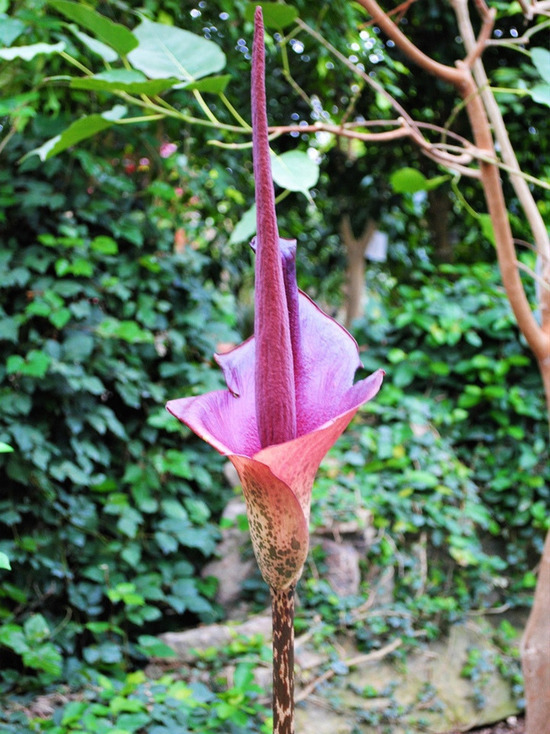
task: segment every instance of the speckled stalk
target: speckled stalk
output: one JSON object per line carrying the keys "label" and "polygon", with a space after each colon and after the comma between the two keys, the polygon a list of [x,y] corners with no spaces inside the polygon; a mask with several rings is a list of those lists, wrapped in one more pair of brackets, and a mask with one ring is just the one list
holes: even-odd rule
{"label": "speckled stalk", "polygon": [[294,734],[294,590],[294,586],[281,590],[271,588],[273,632],[273,734]]}

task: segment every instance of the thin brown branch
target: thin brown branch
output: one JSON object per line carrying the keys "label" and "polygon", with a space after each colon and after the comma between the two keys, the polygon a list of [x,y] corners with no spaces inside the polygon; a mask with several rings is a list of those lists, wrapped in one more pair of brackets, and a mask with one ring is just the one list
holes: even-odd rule
{"label": "thin brown branch", "polygon": [[484,2],[475,4],[479,7],[483,8],[482,25],[479,35],[476,42],[469,50],[464,62],[470,69],[481,56],[486,46],[486,42],[490,37],[494,26],[494,22],[496,15],[496,11],[494,8],[488,9]]}
{"label": "thin brown branch", "polygon": [[[510,180],[522,207],[532,232],[537,249],[544,262],[542,278],[550,280],[550,238],[541,214],[523,174],[508,135],[507,128],[490,86],[484,67],[480,60],[476,60],[472,70],[477,86],[481,91],[482,100],[499,146],[505,169],[510,175]],[[467,0],[450,0],[457,18],[459,30],[469,54],[476,44],[468,9]],[[550,329],[550,293],[542,291],[540,297],[540,307],[543,329]],[[539,344],[538,352],[534,349],[537,356],[550,348],[550,345]],[[490,12],[486,7],[480,7],[483,23]]]}
{"label": "thin brown branch", "polygon": [[[380,649],[372,652],[346,659],[342,663],[348,668],[353,667],[384,658],[398,648],[403,642],[401,638],[397,638],[387,645]],[[297,703],[308,698],[315,689],[324,682],[332,678],[335,674],[334,668],[330,668],[311,682],[296,695],[295,699]]]}
{"label": "thin brown branch", "polygon": [[464,80],[463,74],[458,70],[452,67],[439,63],[425,54],[405,36],[390,17],[383,11],[375,0],[357,0],[357,2],[367,10],[377,24],[416,65],[433,75],[451,84],[456,87],[460,87]]}

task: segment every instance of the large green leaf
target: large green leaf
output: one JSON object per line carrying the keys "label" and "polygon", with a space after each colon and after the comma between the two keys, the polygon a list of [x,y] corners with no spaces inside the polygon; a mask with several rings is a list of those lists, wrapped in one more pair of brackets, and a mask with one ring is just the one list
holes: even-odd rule
{"label": "large green leaf", "polygon": [[124,26],[114,22],[95,11],[91,7],[67,0],[51,0],[50,5],[67,18],[89,31],[97,38],[114,49],[121,55],[126,55],[137,46],[138,42],[133,33]]}
{"label": "large green leaf", "polygon": [[305,152],[297,150],[287,152],[280,155],[273,155],[271,159],[273,180],[281,187],[288,190],[306,193],[317,183],[319,176],[319,165]]}
{"label": "large green leaf", "polygon": [[70,86],[74,88],[98,91],[112,91],[110,92],[123,91],[132,94],[143,94],[156,95],[170,88],[177,83],[177,80],[163,79],[148,80],[141,72],[135,70],[121,69],[114,69],[99,73],[93,76],[77,78],[72,78]]}
{"label": "large green leaf", "polygon": [[65,50],[65,43],[61,41],[55,44],[39,43],[30,45],[5,48],[0,49],[0,58],[7,60],[12,60],[19,58],[28,61],[32,60],[36,55],[58,53]]}
{"label": "large green leaf", "polygon": [[298,11],[294,7],[283,3],[269,2],[261,2],[253,2],[248,4],[245,9],[245,18],[252,21],[254,17],[255,9],[259,4],[262,8],[263,19],[265,27],[272,27],[280,30],[292,24],[298,15]]}
{"label": "large green leaf", "polygon": [[133,67],[143,72],[148,77],[154,79],[175,78],[186,81],[192,81],[220,71],[225,67],[226,61],[225,55],[216,44],[190,32],[177,28],[145,20],[133,31],[140,44],[127,57]]}
{"label": "large green leaf", "polygon": [[48,140],[41,146],[27,153],[25,157],[26,158],[34,154],[38,155],[42,161],[44,161],[85,139],[91,137],[99,132],[112,126],[115,122],[123,117],[126,113],[126,107],[121,105],[117,105],[111,109],[101,114],[95,114],[80,119],[76,121],[60,134]]}

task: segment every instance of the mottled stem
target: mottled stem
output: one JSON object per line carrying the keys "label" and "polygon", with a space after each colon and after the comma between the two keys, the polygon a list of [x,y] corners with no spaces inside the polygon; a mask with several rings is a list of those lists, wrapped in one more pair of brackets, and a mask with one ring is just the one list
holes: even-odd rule
{"label": "mottled stem", "polygon": [[273,734],[294,734],[294,590],[294,586],[283,590],[271,589],[273,633]]}

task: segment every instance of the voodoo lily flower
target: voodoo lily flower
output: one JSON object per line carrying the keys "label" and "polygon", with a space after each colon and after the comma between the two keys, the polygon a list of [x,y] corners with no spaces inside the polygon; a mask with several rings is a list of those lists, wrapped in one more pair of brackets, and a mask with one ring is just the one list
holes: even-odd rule
{"label": "voodoo lily flower", "polygon": [[378,392],[384,375],[381,370],[354,384],[355,371],[361,366],[357,345],[351,335],[297,288],[295,262],[296,242],[278,238],[268,138],[265,90],[263,21],[261,11],[256,13],[252,65],[252,108],[254,169],[257,211],[257,235],[252,244],[256,252],[254,336],[228,353],[214,356],[223,373],[228,389],[171,401],[166,405],[169,411],[233,463],[239,475],[246,502],[252,542],[262,575],[272,589],[283,590],[294,586],[300,576],[308,551],[308,525],[313,481],[322,458],[345,429],[360,407]]}

